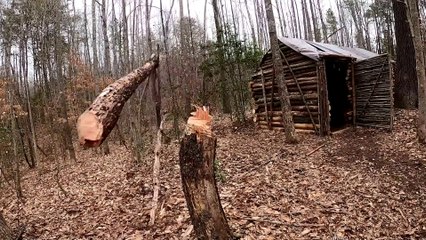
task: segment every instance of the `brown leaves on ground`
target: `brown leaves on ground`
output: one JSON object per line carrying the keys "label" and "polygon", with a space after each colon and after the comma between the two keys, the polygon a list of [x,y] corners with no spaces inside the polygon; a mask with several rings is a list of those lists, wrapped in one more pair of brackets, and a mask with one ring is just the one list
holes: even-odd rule
{"label": "brown leaves on ground", "polygon": [[[257,130],[253,128],[236,128],[224,121],[214,123],[213,130],[218,136],[217,158],[221,163],[221,173],[226,175],[226,181],[220,184],[220,194],[225,212],[233,230],[246,239],[412,239],[426,237],[426,165],[426,151],[417,143],[414,125],[415,113],[408,111],[397,112],[396,127],[392,133],[374,129],[357,128],[355,131],[351,129],[330,138],[323,138],[311,135],[301,135],[301,143],[297,145],[286,145],[283,133]],[[79,163],[71,163],[60,171],[60,183],[67,192],[67,196],[59,189],[55,177],[55,171],[49,171],[47,167],[54,164],[45,163],[43,169],[25,173],[23,186],[26,198],[24,204],[17,201],[11,193],[11,189],[0,189],[0,205],[9,221],[17,225],[18,221],[27,225],[26,238],[31,239],[184,239],[191,235],[191,228],[181,187],[178,162],[178,143],[164,146],[162,155],[161,184],[158,214],[155,226],[148,226],[150,205],[152,197],[152,175],[151,164],[153,157],[146,160],[146,166],[137,166],[132,163],[130,153],[123,147],[115,146],[112,155],[100,157],[91,151],[79,152]],[[314,148],[325,145],[313,153]]]}

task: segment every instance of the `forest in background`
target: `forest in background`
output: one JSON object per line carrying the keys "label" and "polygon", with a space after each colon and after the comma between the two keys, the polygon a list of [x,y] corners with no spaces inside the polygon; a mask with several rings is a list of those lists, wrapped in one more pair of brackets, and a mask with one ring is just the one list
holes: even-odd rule
{"label": "forest in background", "polygon": [[[168,136],[175,137],[180,135],[182,123],[190,111],[191,103],[208,104],[216,111],[229,114],[234,122],[245,122],[251,106],[248,83],[263,54],[269,47],[269,39],[263,1],[206,1],[203,9],[191,9],[189,1],[144,1],[140,0],[128,1],[77,1],[18,0],[0,2],[1,20],[0,24],[1,54],[0,64],[1,88],[1,146],[3,159],[24,159],[29,167],[35,167],[39,158],[52,155],[75,159],[75,150],[73,145],[74,127],[77,117],[103,88],[114,80],[140,65],[153,53],[160,52],[161,60],[158,81],[154,80],[139,89],[127,105],[113,138],[127,144],[132,150],[139,162],[147,144],[152,141],[155,127],[164,111],[171,113],[173,128]],[[273,2],[276,19],[278,35],[366,49],[395,56],[395,37],[392,1],[340,0],[330,4],[319,0],[301,0],[284,4],[280,1]],[[421,1],[421,12],[423,17],[426,9],[425,2]],[[53,143],[42,148],[39,141]],[[107,142],[102,152],[109,153]],[[213,18],[208,20],[209,12],[213,12]],[[204,16],[203,22],[195,16]],[[4,160],[4,166],[13,164]]]}
{"label": "forest in background", "polygon": [[[108,0],[61,1],[45,0],[0,0],[0,187],[12,184],[19,199],[25,195],[21,188],[21,172],[47,163],[55,165],[57,186],[63,191],[59,178],[59,172],[63,165],[77,162],[78,150],[75,126],[78,117],[104,88],[117,79],[143,64],[153,53],[160,56],[159,70],[138,89],[125,106],[117,126],[99,150],[93,151],[100,156],[110,155],[110,146],[127,149],[137,165],[149,165],[152,160],[145,157],[152,153],[162,118],[167,115],[166,128],[162,132],[165,144],[179,139],[185,129],[185,123],[193,104],[210,106],[214,115],[228,117],[235,127],[250,123],[252,105],[248,84],[263,55],[270,47],[270,36],[264,1],[258,0],[205,0],[204,9],[192,9],[190,0]],[[319,0],[294,0],[288,1],[272,0],[278,36],[292,37],[350,47],[357,47],[380,53],[388,53],[396,62],[395,103],[397,107],[412,109],[416,108],[420,99],[418,95],[415,50],[411,39],[405,2],[380,0],[339,0],[329,3]],[[418,4],[421,20],[426,18],[426,1],[422,0]]]}

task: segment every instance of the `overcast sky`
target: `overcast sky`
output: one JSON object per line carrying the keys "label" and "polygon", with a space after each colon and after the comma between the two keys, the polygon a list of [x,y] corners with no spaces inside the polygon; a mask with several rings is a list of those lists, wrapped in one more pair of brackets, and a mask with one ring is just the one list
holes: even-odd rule
{"label": "overcast sky", "polygon": [[[184,4],[184,14],[188,15],[187,3],[190,7],[189,12],[192,18],[196,18],[202,25],[204,21],[204,13],[205,5],[207,2],[206,17],[207,20],[206,25],[207,35],[211,37],[214,32],[213,9],[212,10],[211,0],[183,0]],[[237,11],[242,17],[241,22],[239,25],[240,31],[244,28],[248,29],[249,27],[247,12],[246,8],[244,4],[244,0],[222,0],[222,3],[226,5],[228,12],[230,13],[229,3],[232,1],[234,7],[234,11]],[[179,0],[163,0],[162,2],[164,11],[168,13],[173,5],[171,23],[176,22],[179,16]],[[160,23],[160,0],[152,0],[152,24],[154,28]],[[335,1],[329,0],[320,0],[323,11],[331,7],[335,10]],[[127,0],[127,12],[134,10],[134,0]],[[120,15],[121,0],[113,0],[116,6],[116,15]],[[247,0],[254,23],[254,13],[253,0]],[[83,0],[76,0],[76,5],[78,9],[83,10],[84,4]],[[287,5],[290,0],[278,0],[283,2],[283,8],[287,9],[286,3]],[[111,13],[111,0],[107,0],[108,4],[108,8],[109,16]],[[90,0],[87,1],[89,13],[90,12],[91,2]],[[145,5],[145,0],[142,0],[142,4]],[[274,6],[276,0],[272,0]],[[298,10],[301,10],[300,6]]]}

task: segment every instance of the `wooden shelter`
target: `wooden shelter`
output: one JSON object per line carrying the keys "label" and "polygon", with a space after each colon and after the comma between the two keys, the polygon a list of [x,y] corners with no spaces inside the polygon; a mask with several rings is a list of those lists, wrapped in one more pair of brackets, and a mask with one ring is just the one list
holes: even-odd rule
{"label": "wooden shelter", "polygon": [[[286,83],[292,108],[292,113],[296,131],[315,132],[321,135],[329,135],[332,131],[341,129],[350,125],[359,125],[392,129],[393,121],[393,70],[389,55],[381,55],[359,48],[351,48],[290,38],[280,38],[280,52],[284,67]],[[278,85],[275,81],[271,52],[269,51],[263,58],[250,83],[250,87],[254,101],[255,119],[260,128],[271,129],[283,129],[280,95]]]}

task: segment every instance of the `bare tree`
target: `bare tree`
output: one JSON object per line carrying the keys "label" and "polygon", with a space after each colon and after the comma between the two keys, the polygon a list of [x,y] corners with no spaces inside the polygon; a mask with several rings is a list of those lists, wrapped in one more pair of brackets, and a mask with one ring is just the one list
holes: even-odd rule
{"label": "bare tree", "polygon": [[275,77],[280,87],[281,95],[281,101],[283,125],[285,129],[286,141],[290,143],[297,143],[297,141],[294,124],[291,112],[291,108],[287,87],[285,83],[284,68],[281,58],[279,45],[279,41],[276,34],[276,29],[274,17],[271,0],[264,0],[265,4],[267,20],[268,20],[268,27],[269,31],[271,48],[273,65]]}
{"label": "bare tree", "polygon": [[419,8],[419,4],[418,0],[407,0],[408,10],[407,15],[409,16],[409,20],[411,32],[412,39],[415,51],[416,66],[416,70],[418,82],[418,90],[419,110],[417,135],[420,143],[426,144],[426,76],[425,67],[424,48],[424,44],[422,35],[421,30]]}
{"label": "bare tree", "polygon": [[107,22],[108,22],[106,8],[106,0],[102,0],[101,7],[102,28],[102,29],[104,45],[104,71],[107,75],[108,76],[112,76],[111,68],[110,63],[111,65],[110,48],[108,33]]}
{"label": "bare tree", "polygon": [[[224,55],[224,42],[223,38],[224,36],[223,27],[220,20],[220,14],[218,5],[217,0],[212,0],[212,3],[214,15],[214,19],[216,30],[216,36],[218,52],[218,58],[219,64],[223,65],[225,60]],[[228,85],[225,75],[223,71],[220,71],[219,76],[219,80],[221,88],[221,98],[223,110],[224,113],[231,113],[231,108],[229,92]]]}
{"label": "bare tree", "polygon": [[412,40],[415,36],[411,35],[414,33],[410,30],[409,19],[410,15],[406,1],[392,0],[395,19],[396,54],[396,69],[395,73],[396,77],[395,86],[395,106],[406,109],[413,109],[417,107],[418,97],[418,82],[416,70],[416,59],[414,43]]}
{"label": "bare tree", "polygon": [[92,51],[93,57],[92,72],[96,75],[98,71],[99,63],[97,49],[97,37],[96,14],[96,0],[92,0],[92,20],[91,18],[92,24]]}

